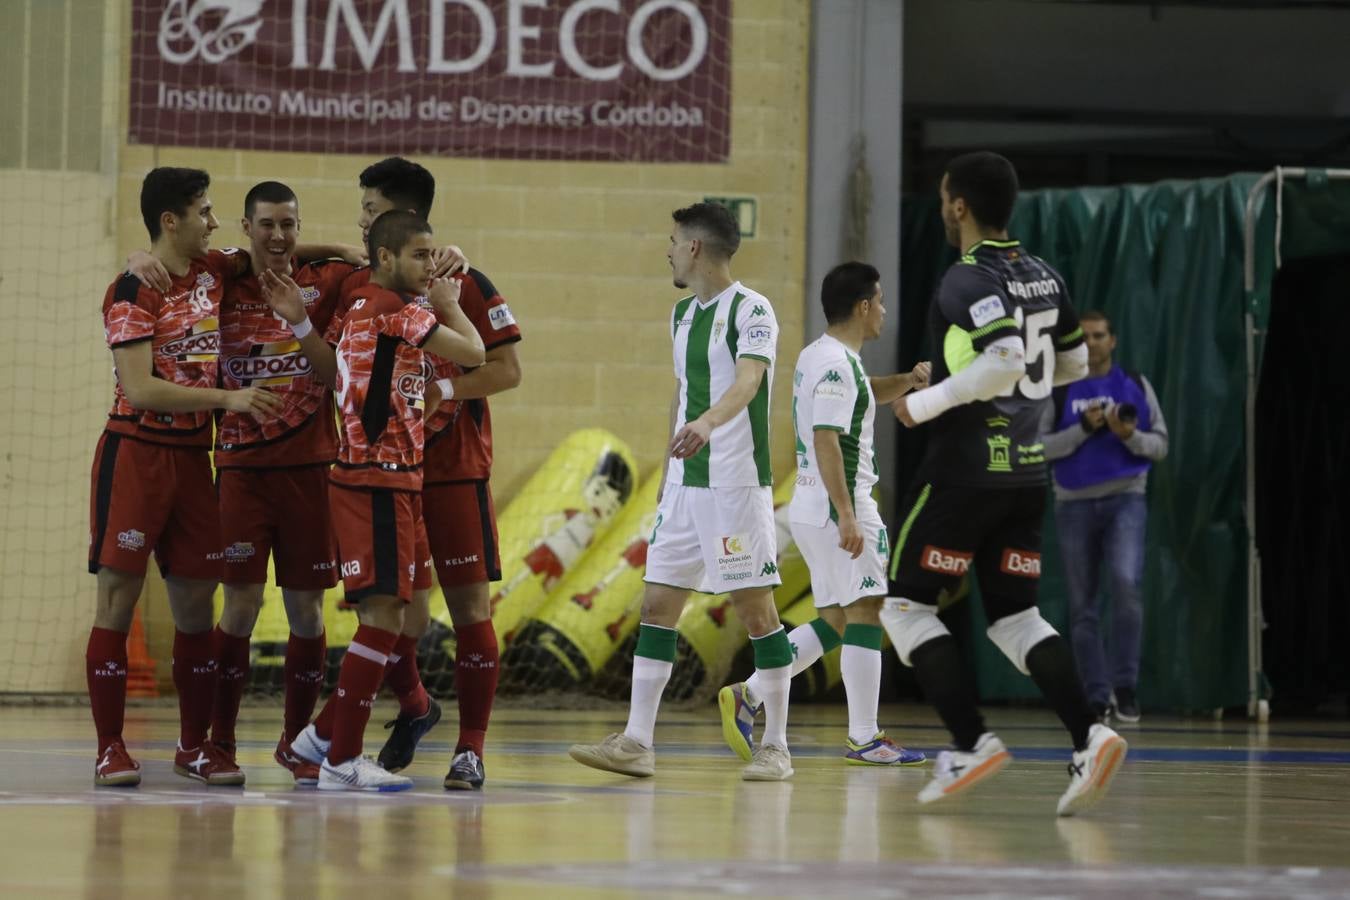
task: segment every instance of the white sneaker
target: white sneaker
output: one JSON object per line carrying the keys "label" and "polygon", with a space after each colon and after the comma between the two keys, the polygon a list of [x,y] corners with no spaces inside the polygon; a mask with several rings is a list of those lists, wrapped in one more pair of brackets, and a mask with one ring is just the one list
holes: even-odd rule
{"label": "white sneaker", "polygon": [[323,740],[318,736],[314,725],[310,724],[303,729],[291,743],[290,748],[291,752],[302,759],[315,765],[321,765],[326,758],[331,744],[331,740]]}
{"label": "white sneaker", "polygon": [[1071,779],[1069,787],[1059,800],[1057,810],[1059,816],[1069,816],[1092,807],[1104,797],[1114,776],[1118,771],[1128,752],[1128,743],[1107,725],[1097,724],[1090,727],[1088,746],[1082,751],[1075,751],[1068,768]]}
{"label": "white sneaker", "polygon": [[598,744],[587,745],[583,744],[573,745],[568,752],[575,761],[593,768],[636,777],[650,777],[654,775],[654,751],[622,733],[612,733]]}
{"label": "white sneaker", "polygon": [[947,798],[964,791],[1001,770],[1012,758],[1000,739],[994,734],[987,732],[981,735],[972,751],[942,751],[937,758],[932,778],[917,795],[918,803],[926,804]]}
{"label": "white sneaker", "polygon": [[406,790],[414,786],[411,778],[384,770],[369,756],[358,756],[333,766],[325,758],[321,764],[318,785],[318,790],[343,791],[392,792]]}
{"label": "white sneaker", "polygon": [[777,745],[763,744],[755,750],[750,764],[743,769],[742,778],[746,781],[784,781],[794,774],[788,749]]}

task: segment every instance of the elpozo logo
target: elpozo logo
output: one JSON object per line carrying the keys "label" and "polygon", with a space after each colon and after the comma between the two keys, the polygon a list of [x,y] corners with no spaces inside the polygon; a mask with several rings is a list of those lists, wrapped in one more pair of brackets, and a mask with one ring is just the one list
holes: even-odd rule
{"label": "elpozo logo", "polygon": [[254,42],[263,23],[262,12],[264,0],[169,0],[161,14],[158,42],[159,53],[166,60],[180,65],[192,62],[200,56],[205,62],[218,64],[237,54]]}

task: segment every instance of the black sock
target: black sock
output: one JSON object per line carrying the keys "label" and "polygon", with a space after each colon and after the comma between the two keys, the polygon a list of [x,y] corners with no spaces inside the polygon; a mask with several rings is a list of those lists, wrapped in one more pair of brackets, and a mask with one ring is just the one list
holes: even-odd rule
{"label": "black sock", "polygon": [[954,638],[949,635],[943,635],[922,644],[911,653],[911,662],[924,695],[935,708],[952,735],[956,750],[970,752],[985,729],[983,720],[978,708],[972,676],[961,655]]}
{"label": "black sock", "polygon": [[1083,750],[1087,745],[1089,728],[1099,720],[1088,702],[1066,642],[1061,636],[1056,635],[1039,642],[1026,655],[1026,665],[1035,684],[1057,714],[1071,735],[1075,750]]}

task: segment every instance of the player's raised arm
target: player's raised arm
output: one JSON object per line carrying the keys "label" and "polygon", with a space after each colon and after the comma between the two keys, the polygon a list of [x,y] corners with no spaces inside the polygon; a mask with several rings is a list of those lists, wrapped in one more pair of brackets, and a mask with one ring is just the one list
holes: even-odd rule
{"label": "player's raised arm", "polygon": [[427,296],[445,327],[435,329],[423,345],[423,349],[463,366],[478,366],[483,364],[485,358],[484,347],[481,337],[458,304],[460,289],[459,282],[452,279],[434,279]]}
{"label": "player's raised arm", "polygon": [[336,386],[337,364],[335,350],[313,326],[308,317],[298,284],[288,275],[281,275],[265,269],[259,278],[262,296],[274,312],[286,321],[300,345],[301,351],[309,361],[316,376],[330,388]]}
{"label": "player's raised arm", "polygon": [[196,412],[217,409],[226,409],[236,412],[264,416],[278,410],[282,404],[282,399],[264,388],[247,388],[236,391],[180,385],[153,374],[152,348],[147,340],[114,347],[112,351],[118,379],[129,403],[135,408],[166,413]]}
{"label": "player's raised arm", "polygon": [[339,259],[356,266],[366,265],[369,261],[366,248],[359,245],[344,244],[340,243],[324,244],[297,243],[294,252],[296,258],[303,263],[327,259]]}
{"label": "player's raised arm", "polygon": [[869,383],[878,404],[887,404],[912,391],[919,390],[928,386],[931,374],[931,363],[924,361],[917,364],[910,372],[893,374],[888,376],[869,376]]}

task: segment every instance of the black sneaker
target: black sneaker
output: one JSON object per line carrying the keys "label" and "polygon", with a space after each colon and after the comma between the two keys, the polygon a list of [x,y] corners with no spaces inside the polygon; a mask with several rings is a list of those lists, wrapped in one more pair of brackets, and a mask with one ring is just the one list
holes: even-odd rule
{"label": "black sneaker", "polygon": [[1130,688],[1117,688],[1115,692],[1116,702],[1115,715],[1122,723],[1138,723],[1141,716],[1134,690]]}
{"label": "black sneaker", "polygon": [[424,715],[414,718],[400,714],[396,719],[386,723],[385,729],[394,729],[378,755],[378,764],[387,771],[397,773],[410,765],[413,760],[418,742],[441,719],[441,708],[434,698],[429,698],[429,709]]}
{"label": "black sneaker", "polygon": [[485,773],[481,758],[471,749],[464,749],[453,757],[449,771],[444,780],[443,785],[446,790],[481,790],[485,779]]}

